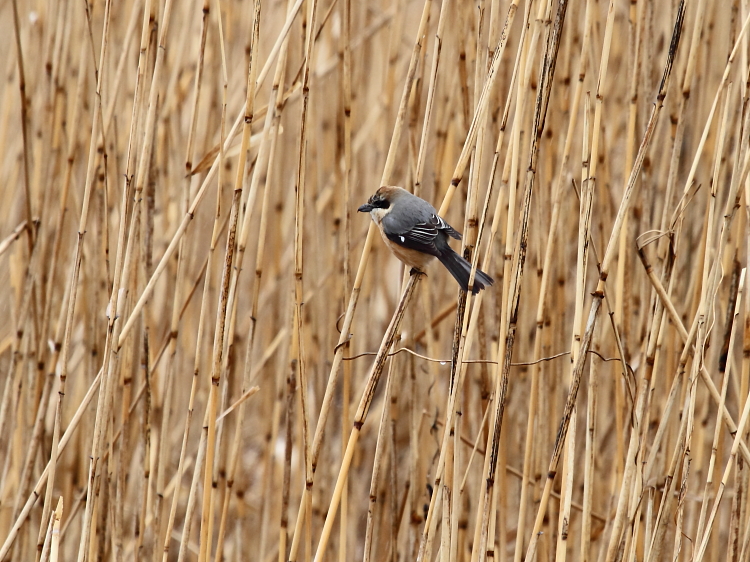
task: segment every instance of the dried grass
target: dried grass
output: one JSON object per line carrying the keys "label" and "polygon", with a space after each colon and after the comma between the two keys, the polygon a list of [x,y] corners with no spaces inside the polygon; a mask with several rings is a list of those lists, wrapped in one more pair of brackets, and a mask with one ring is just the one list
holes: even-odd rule
{"label": "dried grass", "polygon": [[[7,52],[0,109],[0,270],[0,410],[0,560],[316,560],[565,561],[750,560],[749,479],[750,310],[745,286],[750,210],[750,78],[747,0],[682,2],[353,0],[50,2],[10,0],[0,5],[1,52]],[[496,279],[494,287],[469,298],[438,265],[424,276],[409,276],[382,244],[369,218],[354,211],[384,184],[403,185],[433,203],[464,235],[462,252]]]}

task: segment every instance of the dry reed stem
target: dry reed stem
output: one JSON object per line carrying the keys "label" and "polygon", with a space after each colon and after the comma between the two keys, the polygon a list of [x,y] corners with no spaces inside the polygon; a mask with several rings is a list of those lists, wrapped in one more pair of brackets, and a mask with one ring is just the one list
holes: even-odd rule
{"label": "dry reed stem", "polygon": [[[297,380],[301,408],[302,436],[306,484],[312,482],[313,474],[313,465],[311,451],[309,406],[307,393],[308,386],[302,322],[303,290],[303,240],[305,209],[306,173],[310,79],[318,4],[317,0],[310,0],[307,18],[303,22],[303,27],[306,31],[305,40],[305,53],[302,71],[302,103],[300,121],[300,134],[296,182],[294,187],[295,193],[294,277],[294,288],[295,302],[291,328],[292,340],[290,358],[290,377]],[[311,502],[310,494],[303,495],[301,507],[306,514],[299,517],[288,556],[289,561],[295,561],[301,537],[299,526],[302,521],[306,521],[306,560],[310,559],[312,547],[310,532]]]}
{"label": "dry reed stem", "polygon": [[[719,489],[717,492],[711,512],[699,545],[698,553],[696,559],[699,561],[703,559],[716,515],[719,503],[720,503],[727,483],[728,477],[734,463],[750,410],[750,401],[746,398],[741,419],[739,423],[738,430],[734,438],[731,450],[731,454],[723,474]],[[743,269],[740,278],[736,307],[734,313],[735,319],[739,314],[739,310],[744,284],[746,269]],[[709,478],[706,483],[706,489],[708,489],[711,483],[711,476],[712,472],[709,467]],[[736,333],[733,329],[731,338],[732,342]],[[725,374],[728,379],[729,373],[729,369]],[[702,530],[699,522],[699,531]],[[716,428],[720,428],[719,423]]]}
{"label": "dry reed stem", "polygon": [[354,417],[354,421],[334,491],[327,514],[320,541],[317,548],[315,556],[316,562],[322,560],[326,549],[331,530],[338,506],[343,486],[346,481],[352,456],[363,425],[370,407],[390,348],[393,343],[406,310],[422,274],[412,272],[409,277],[404,287],[403,293],[379,348]]}
{"label": "dry reed stem", "polygon": [[384,407],[382,409],[374,458],[369,497],[369,503],[367,513],[367,521],[365,530],[364,545],[363,562],[369,562],[371,556],[375,510],[378,493],[379,479],[385,448],[387,447],[386,436],[386,432],[388,428],[390,412],[390,405],[392,398],[392,378],[394,374],[394,365],[396,361],[392,360],[389,367],[384,394]]}
{"label": "dry reed stem", "polygon": [[[549,467],[547,479],[541,502],[538,511],[527,556],[535,549],[538,535],[546,508],[550,490],[555,477],[562,446],[567,432],[571,413],[574,407],[587,353],[590,348],[593,333],[603,298],[603,290],[613,253],[614,242],[618,237],[635,183],[635,178],[641,166],[651,139],[666,92],[666,87],[678,46],[684,12],[684,2],[679,7],[669,52],[656,103],[653,110],[633,168],[630,174],[630,178],[616,217],[612,231],[600,268],[600,279],[590,310],[581,346],[581,353],[575,366],[572,378],[572,382]],[[610,546],[609,557],[613,552]]]}
{"label": "dry reed stem", "polygon": [[18,226],[14,228],[12,232],[3,239],[0,243],[0,255],[1,255],[10,248],[12,243],[15,242],[26,229],[28,224],[26,220],[23,220]]}
{"label": "dry reed stem", "polygon": [[[703,500],[699,517],[697,536],[704,536],[706,511],[708,504],[710,491],[713,483],[715,462],[723,425],[718,418],[715,425],[714,437],[712,445],[712,452],[707,472],[707,477],[704,490]],[[737,293],[735,307],[733,312],[732,327],[729,343],[729,346],[733,344],[736,338],[737,318],[739,315],[744,286],[745,271],[743,270],[740,277]],[[722,383],[721,396],[718,410],[719,414],[724,411],[729,378],[731,371],[731,361],[727,366]]]}
{"label": "dry reed stem", "polygon": [[[590,97],[587,92],[584,102],[583,137],[582,146],[583,150],[579,225],[576,274],[575,304],[570,358],[572,369],[578,359],[580,352],[580,344],[583,327],[583,312],[585,296],[585,281],[588,263],[591,216],[596,180],[591,174],[592,165],[591,154],[596,154],[594,141],[589,145],[590,125]],[[576,408],[574,407],[571,416],[571,428],[569,432],[563,467],[562,507],[559,524],[556,558],[565,560],[567,552],[567,542],[569,531],[573,480],[576,439]],[[599,84],[603,83],[602,74],[605,70],[600,70]],[[606,69],[606,64],[602,64],[601,69]],[[568,384],[572,383],[572,373]],[[611,23],[608,15],[607,24]],[[605,47],[608,47],[605,38]],[[597,93],[597,99],[601,94]]]}
{"label": "dry reed stem", "polygon": [[[157,281],[165,269],[169,259],[177,248],[178,244],[195,214],[196,210],[202,199],[211,180],[218,169],[219,159],[218,154],[200,188],[193,199],[180,225],[174,234],[161,260],[155,269],[123,327],[121,333],[122,340],[127,335],[135,322],[138,314],[150,296]],[[270,55],[257,77],[256,84],[262,83],[270,67],[271,62],[279,50],[291,26],[303,0],[298,0],[290,10],[281,32],[277,38]],[[247,109],[243,106],[224,142],[224,149],[226,151],[238,128]],[[117,346],[121,345],[119,338]]]}
{"label": "dry reed stem", "polygon": [[[449,435],[454,431],[453,424],[456,407],[456,399],[463,384],[463,377],[465,373],[465,366],[461,364],[463,351],[471,343],[477,314],[472,318],[471,327],[467,333],[466,326],[469,308],[466,309],[466,315],[461,314],[461,300],[457,309],[457,323],[454,333],[465,339],[457,347],[454,339],[454,359],[452,365],[454,372],[459,372],[459,377],[451,385],[451,391],[447,408],[447,421],[445,425],[440,457],[438,461],[435,479],[436,493],[432,496],[423,533],[420,542],[418,559],[423,559],[430,550],[435,527],[434,518],[435,506],[440,505],[438,501],[444,488],[441,484],[448,456]],[[508,10],[502,35],[494,52],[493,61],[488,73],[481,95],[478,99],[472,124],[481,122],[497,68],[506,44],[509,29],[512,24],[518,4],[512,3]],[[466,164],[465,157],[461,156],[452,177],[451,184],[442,203],[440,213],[444,213],[451,200],[455,187],[459,182]],[[471,150],[474,139],[469,135],[462,149],[462,156]],[[479,311],[481,307],[482,295],[475,300],[474,312]],[[493,221],[493,236],[496,231],[497,223]],[[476,254],[471,268],[476,268]],[[458,326],[463,316],[462,328]],[[488,255],[492,244],[490,244],[487,251]],[[525,21],[529,21],[527,12]],[[483,229],[480,225],[480,236]],[[487,201],[484,216],[486,216]]]}
{"label": "dry reed stem", "polygon": [[[260,1],[254,5],[253,28],[250,40],[243,133],[231,204],[224,262],[221,274],[220,293],[215,325],[211,372],[211,383],[206,414],[207,425],[204,420],[204,429],[207,434],[206,441],[206,456],[204,474],[199,561],[204,562],[210,560],[213,536],[214,482],[214,463],[215,453],[218,443],[216,421],[218,417],[218,388],[222,381],[225,348],[230,337],[227,325],[233,311],[229,308],[230,288],[236,245],[237,227],[239,219],[240,203],[242,197],[246,155],[249,145],[255,97],[255,74],[257,65],[258,31],[260,24]],[[226,119],[227,91],[227,70],[221,14],[221,3],[217,2],[217,12],[220,46],[222,57],[223,88],[218,182],[217,194],[223,185],[222,174],[224,159],[224,139]],[[215,224],[219,222],[220,215],[219,206],[220,197],[217,195],[217,210]]]}
{"label": "dry reed stem", "polygon": [[[513,255],[513,269],[512,278],[508,287],[506,306],[503,319],[507,319],[507,332],[500,328],[505,340],[498,338],[498,355],[501,359],[496,372],[497,384],[496,392],[497,396],[491,433],[488,441],[489,463],[485,472],[487,484],[483,494],[484,510],[482,516],[482,529],[486,528],[489,513],[487,506],[497,468],[498,446],[504,413],[510,366],[517,327],[521,285],[526,257],[531,199],[535,181],[539,146],[544,127],[557,60],[561,36],[567,10],[567,2],[561,2],[558,6],[553,25],[546,38],[546,46],[539,72],[539,82],[533,121],[533,132],[531,136],[527,170],[524,183],[524,193],[519,220],[520,228],[517,245]],[[480,543],[479,556],[482,561],[486,554],[486,541]]]}
{"label": "dry reed stem", "polygon": [[[583,140],[583,156],[581,186],[581,218],[579,222],[579,242],[583,247],[579,246],[578,263],[576,283],[576,305],[573,326],[573,342],[571,350],[572,366],[578,359],[581,335],[579,331],[583,329],[583,301],[585,292],[586,258],[589,233],[582,234],[580,230],[584,225],[587,231],[590,227],[591,202],[589,200],[596,188],[600,136],[602,127],[601,123],[612,40],[614,25],[614,2],[610,2],[608,6],[595,95],[595,105],[593,126],[591,130],[584,123],[584,136],[591,134],[590,147],[588,137]],[[566,508],[561,518],[558,542],[558,558],[565,559],[566,547],[562,537],[567,538],[568,530],[563,528],[569,524],[570,507],[567,503],[568,495],[572,493],[572,478],[570,474],[574,469],[576,406],[570,414],[572,431],[565,453],[567,464],[563,464],[563,473],[562,478],[566,485]],[[623,251],[617,266],[622,267],[625,261]],[[588,113],[588,97],[584,104],[584,112]],[[626,164],[626,171],[632,164],[632,158]],[[622,233],[619,238],[625,238]],[[571,385],[573,376],[571,372]]]}
{"label": "dry reed stem", "polygon": [[[0,44],[7,52],[0,97],[0,278],[0,478],[0,557],[3,561],[84,558],[106,560],[311,559],[325,538],[327,560],[361,557],[367,537],[369,559],[479,560],[557,559],[686,560],[743,560],[750,548],[747,431],[737,432],[750,381],[747,303],[735,296],[748,255],[748,2],[687,2],[683,20],[690,38],[673,57],[672,90],[651,109],[679,3],[571,3],[560,40],[554,81],[540,82],[545,42],[558,2],[263,1],[263,21],[252,43],[255,2],[132,0],[107,5],[31,0],[0,5]],[[397,302],[400,268],[355,210],[382,183],[406,186],[434,204],[463,232],[467,258],[496,279],[495,285],[466,301],[439,264],[429,270],[416,307],[402,323],[388,390],[376,390],[368,408],[382,421],[381,432],[361,428],[351,448],[351,392],[361,393],[371,364],[366,350],[377,349]],[[570,415],[563,463],[561,483],[550,483],[546,473],[562,417]],[[587,244],[605,279],[591,302],[596,274],[578,267],[578,249]],[[550,87],[544,129],[536,125],[533,102]],[[546,504],[539,534],[531,537],[529,511]],[[610,320],[583,325],[580,319],[590,303]],[[568,366],[564,358],[579,339],[589,350]],[[583,118],[585,92],[597,93],[589,117]],[[54,533],[56,497],[68,504]],[[588,150],[589,179],[573,157]],[[234,245],[231,269],[216,249]],[[517,190],[534,174],[532,200]],[[586,406],[565,399],[577,387]],[[88,485],[92,452],[96,455],[93,490]],[[370,486],[374,503],[366,533]],[[333,496],[342,517],[327,509]],[[247,81],[251,57],[257,78]]]}
{"label": "dry reed stem", "polygon": [[[308,458],[310,465],[300,505],[293,541],[296,548],[301,525],[304,520],[303,509],[313,485],[313,476],[316,470],[318,454],[323,440],[325,427],[346,341],[356,307],[363,275],[367,266],[370,250],[375,233],[374,224],[370,224],[351,295],[338,341],[319,416],[309,455],[306,455],[306,463]],[[395,156],[402,130],[408,101],[417,68],[418,56],[423,46],[423,38],[431,1],[425,2],[416,42],[409,62],[409,66],[389,148],[381,179],[380,185],[387,185],[395,163]],[[294,254],[299,255],[300,250]],[[297,552],[295,547],[293,554]]]}
{"label": "dry reed stem", "polygon": [[[279,132],[280,114],[283,108],[282,91],[280,87],[286,64],[286,54],[287,40],[281,46],[271,94],[268,103],[274,107],[273,111],[267,111],[258,158],[257,166],[261,167],[268,163],[268,171],[272,170],[277,136]],[[264,186],[260,216],[260,230],[258,236],[258,248],[256,257],[255,282],[253,286],[252,307],[250,314],[251,328],[247,343],[245,367],[243,377],[243,390],[250,386],[251,368],[251,356],[254,342],[258,304],[264,257],[264,246],[266,235],[269,188]],[[241,432],[245,416],[244,396],[250,396],[251,389],[244,393],[242,398],[238,401],[240,408],[234,434],[227,478],[225,484],[219,535],[217,545],[216,560],[220,559],[226,530],[229,506],[240,450]],[[238,273],[242,268],[243,259],[249,233],[249,225],[252,212],[246,212],[238,243],[238,253],[232,279],[229,308],[234,311],[238,277]],[[256,172],[252,178],[249,199],[252,206],[261,176]]]}
{"label": "dry reed stem", "polygon": [[[343,284],[343,295],[349,294],[351,285],[350,257],[351,249],[351,217],[350,213],[352,185],[352,68],[351,35],[351,0],[344,0],[341,4],[342,17],[341,52],[342,71],[341,76],[341,89],[343,105],[343,170],[342,174],[344,195],[343,200],[343,223],[344,239],[342,264]],[[341,450],[343,455],[346,447],[345,437],[350,413],[349,405],[351,393],[351,368],[348,363],[344,368],[341,397]],[[340,506],[339,548],[339,562],[346,562],[348,558],[347,553],[348,546],[346,522],[349,514],[347,481],[343,488]],[[343,357],[349,355],[348,342],[344,344]]]}
{"label": "dry reed stem", "polygon": [[[560,167],[556,177],[549,231],[544,256],[540,281],[539,298],[536,315],[536,329],[534,335],[534,357],[541,357],[542,336],[541,331],[544,327],[544,319],[547,302],[547,289],[549,282],[553,252],[556,246],[557,233],[564,182],[563,178],[570,155],[573,133],[576,127],[578,111],[574,109],[570,115]],[[537,394],[539,390],[539,366],[532,367],[527,426],[527,431],[524,449],[524,475],[521,488],[514,562],[520,562],[523,551],[524,532],[526,523],[527,497],[529,490],[529,477],[531,469],[531,462],[533,427],[537,410]],[[572,107],[577,108],[580,100],[587,69],[588,56],[585,55],[589,43],[591,12],[591,2],[587,1],[584,22],[584,28],[578,74]],[[589,128],[584,124],[584,135]]]}
{"label": "dry reed stem", "polygon": [[[311,458],[313,472],[315,471],[318,453],[324,436],[323,432],[339,369],[343,352],[343,345],[348,339],[348,333],[353,319],[362,280],[367,264],[375,233],[375,228],[372,223],[369,228],[345,316],[343,321],[329,378],[312,446]],[[417,66],[417,57],[422,47],[423,32],[429,11],[430,1],[425,3],[416,43],[409,63],[409,67],[389,149],[381,179],[380,185],[387,185],[392,172],[396,150],[400,139],[407,104]]]}
{"label": "dry reed stem", "polygon": [[59,554],[61,534],[61,522],[63,514],[63,498],[60,497],[56,508],[53,515],[52,531],[50,553],[50,562],[57,562],[59,559]]}

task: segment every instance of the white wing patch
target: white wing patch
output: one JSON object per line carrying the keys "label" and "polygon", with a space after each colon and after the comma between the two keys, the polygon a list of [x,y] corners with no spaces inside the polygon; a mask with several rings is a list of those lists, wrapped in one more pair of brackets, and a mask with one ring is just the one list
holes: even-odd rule
{"label": "white wing patch", "polygon": [[402,243],[405,242],[405,238],[402,236],[400,236],[400,239]]}
{"label": "white wing patch", "polygon": [[432,225],[424,224],[417,225],[409,231],[410,238],[428,243],[434,241],[437,235],[437,231]]}
{"label": "white wing patch", "polygon": [[440,217],[434,214],[431,217],[431,223],[436,225],[437,230],[445,230],[447,234],[452,237],[459,240],[461,239],[461,234],[459,233]]}

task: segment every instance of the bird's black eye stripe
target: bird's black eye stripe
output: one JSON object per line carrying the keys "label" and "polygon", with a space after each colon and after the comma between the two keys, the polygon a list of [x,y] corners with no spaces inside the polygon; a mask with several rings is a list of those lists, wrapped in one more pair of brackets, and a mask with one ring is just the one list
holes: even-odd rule
{"label": "bird's black eye stripe", "polygon": [[386,200],[378,198],[372,198],[369,202],[369,204],[376,208],[379,208],[386,209],[390,207],[390,202]]}

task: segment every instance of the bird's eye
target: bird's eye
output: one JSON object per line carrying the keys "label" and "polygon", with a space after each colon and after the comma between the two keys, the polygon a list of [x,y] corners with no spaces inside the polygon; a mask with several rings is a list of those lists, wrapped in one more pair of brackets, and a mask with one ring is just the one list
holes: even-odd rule
{"label": "bird's eye", "polygon": [[368,201],[368,204],[375,208],[387,209],[390,205],[389,201],[381,197],[376,194],[370,197]]}

